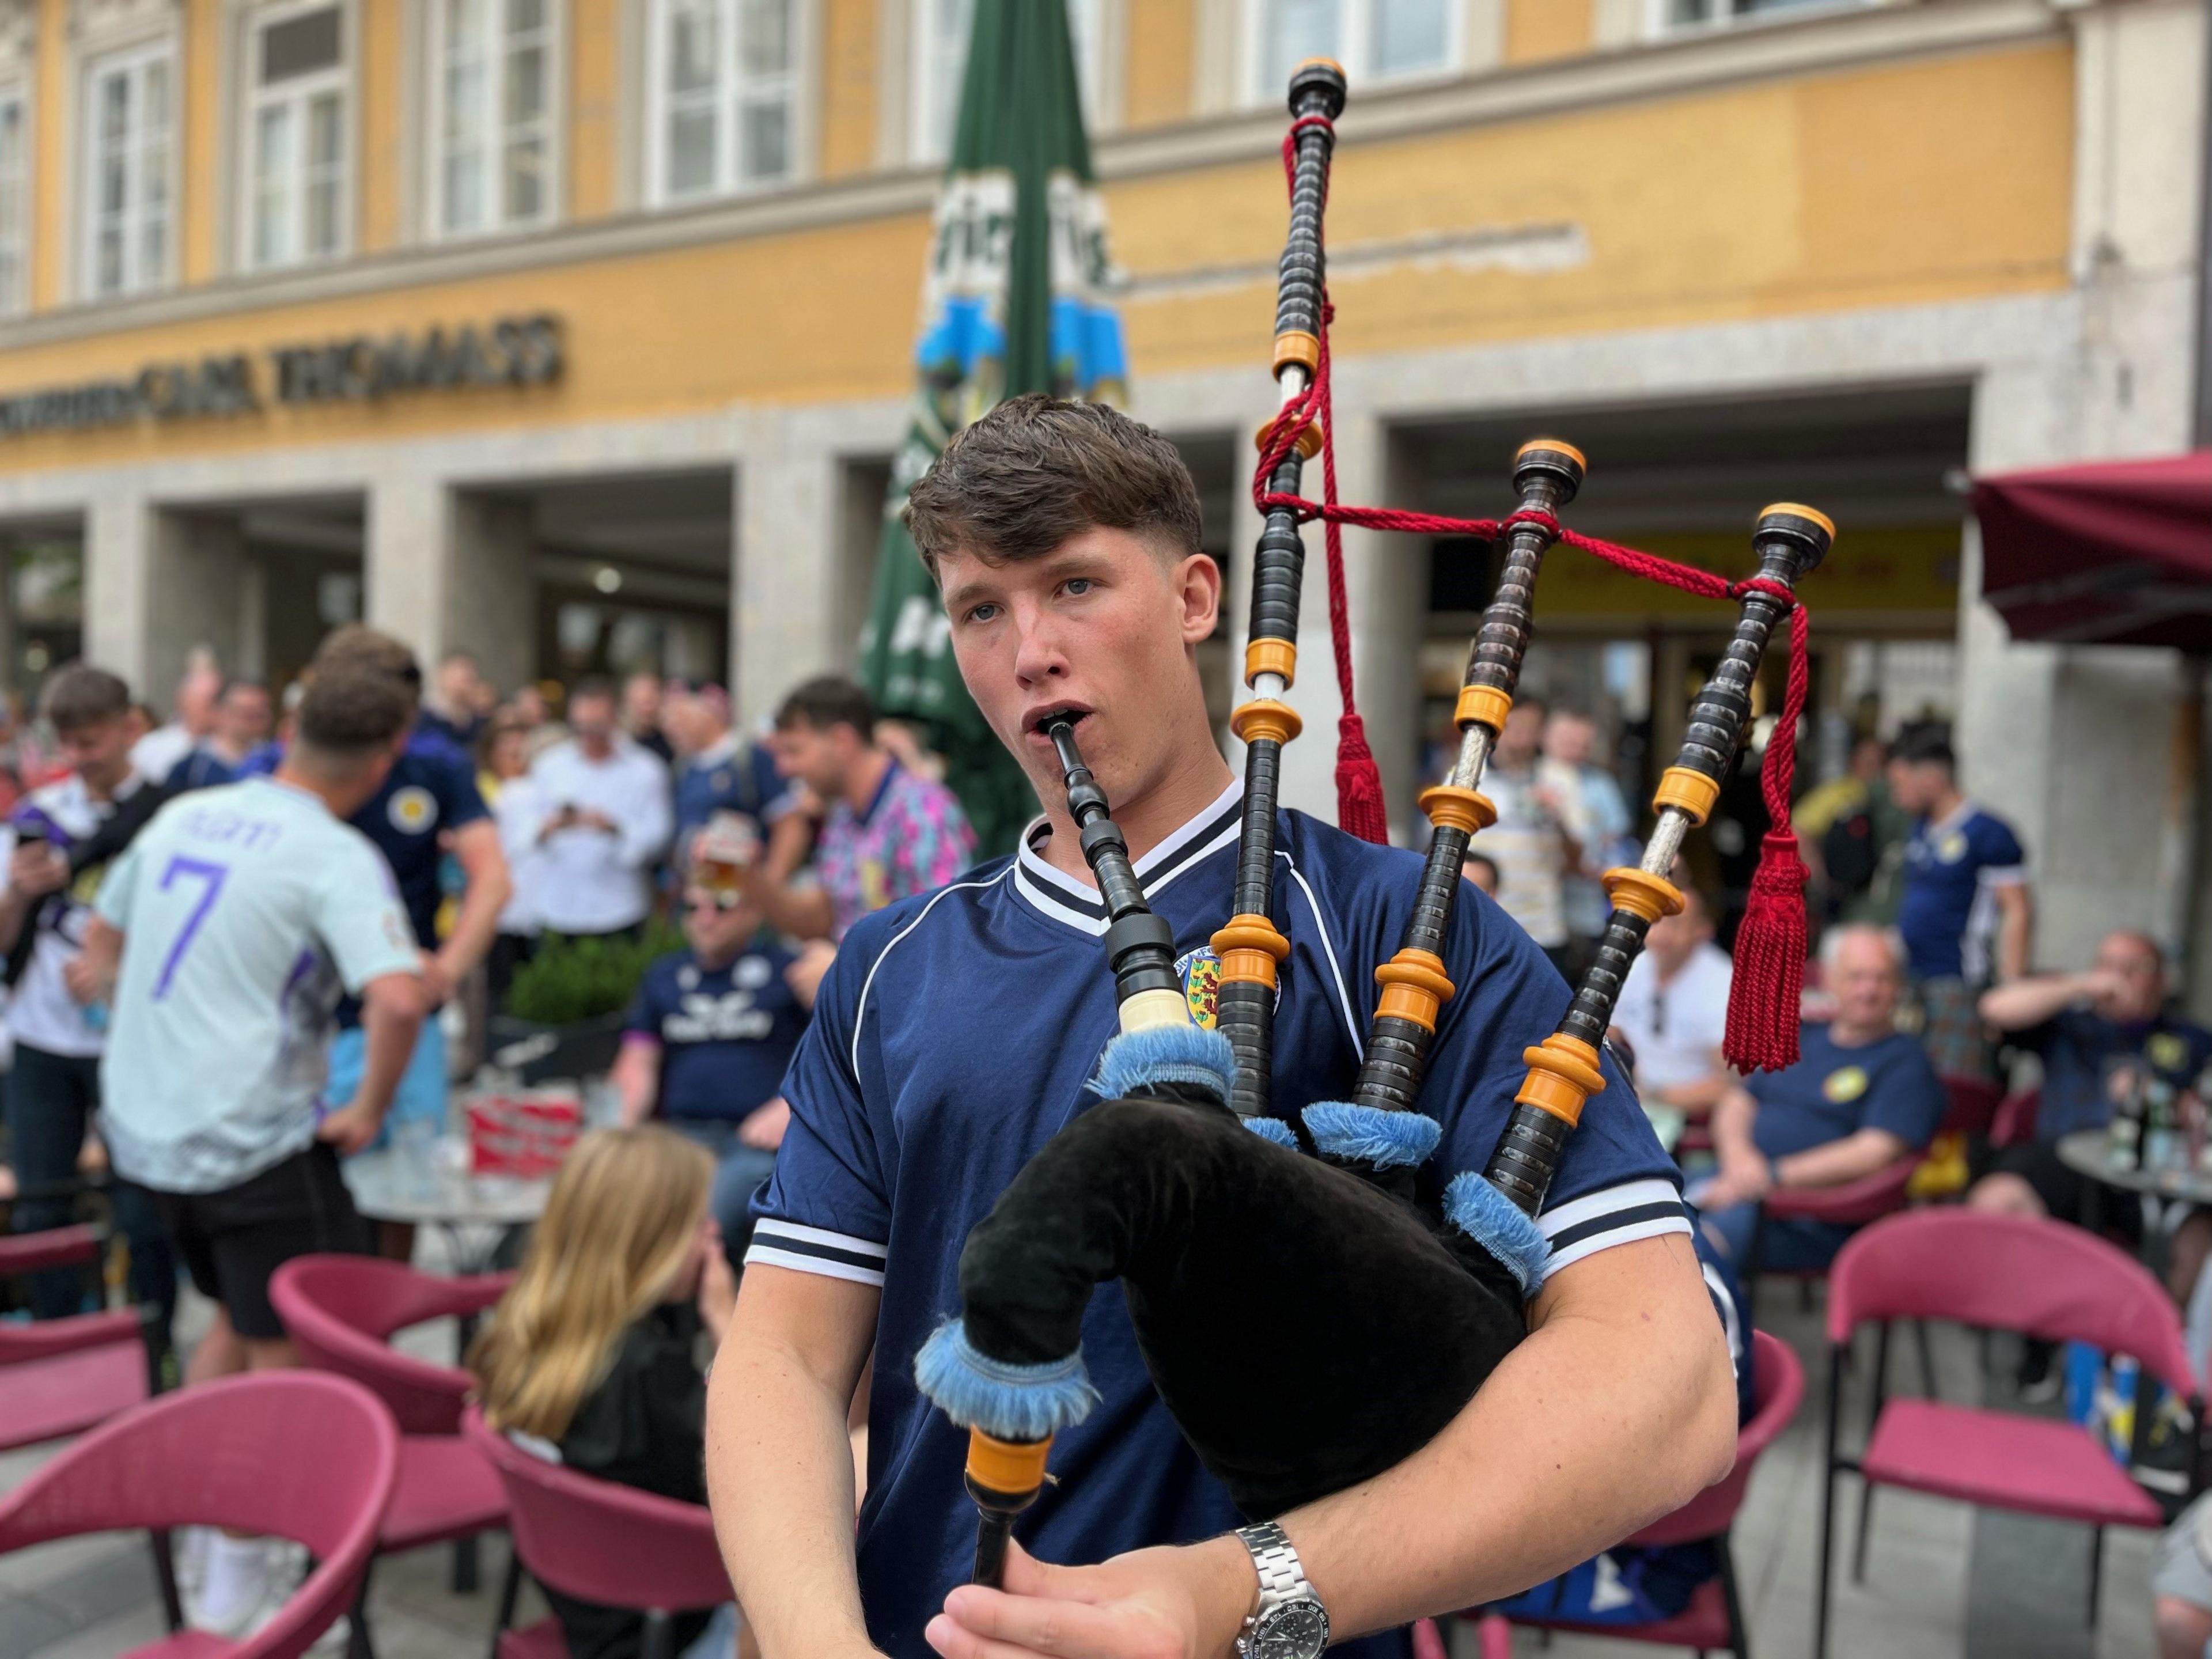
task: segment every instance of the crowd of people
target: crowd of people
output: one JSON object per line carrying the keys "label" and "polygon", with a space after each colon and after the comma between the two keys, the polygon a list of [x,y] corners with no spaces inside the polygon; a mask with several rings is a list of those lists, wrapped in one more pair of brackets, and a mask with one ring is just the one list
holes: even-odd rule
{"label": "crowd of people", "polygon": [[[343,1169],[404,1123],[451,1121],[451,1008],[479,984],[494,1008],[550,940],[640,939],[672,922],[682,943],[644,965],[611,1074],[620,1121],[584,1136],[559,1173],[515,1282],[466,1356],[489,1419],[526,1446],[601,1476],[697,1502],[710,1406],[699,1345],[731,1329],[745,1262],[794,1269],[752,1297],[756,1334],[792,1364],[717,1383],[795,1445],[835,1443],[882,1318],[911,1337],[939,1316],[956,1251],[1025,1156],[978,1112],[1017,1063],[1043,1068],[1015,1091],[1041,1110],[1079,1088],[1097,1055],[1053,1041],[1107,995],[1095,957],[1107,922],[1069,836],[1032,837],[1003,881],[964,881],[975,838],[925,750],[848,679],[811,678],[743,731],[721,687],[643,674],[497,693],[465,653],[423,667],[399,640],[358,625],[336,630],[284,696],[195,660],[159,721],[115,675],[78,663],[51,677],[35,721],[10,726],[0,951],[5,951],[8,1164],[18,1230],[59,1225],[103,1170],[138,1298],[165,1334],[185,1275],[215,1310],[179,1380],[297,1363],[268,1287],[282,1262],[318,1250],[412,1252],[411,1234],[363,1223]],[[1753,1399],[1747,1285],[1762,1268],[1818,1271],[1850,1229],[1769,1212],[1776,1194],[1860,1182],[1926,1152],[1962,1091],[2002,1080],[2040,1090],[2032,1131],[1975,1153],[1963,1200],[1985,1210],[2077,1220],[2083,1192],[2052,1146],[2158,1087],[2202,1121],[2212,1036],[2176,1009],[2157,941],[2116,930],[2080,969],[2032,973],[2033,889],[2018,836],[1962,792],[1947,732],[1915,724],[1806,795],[1798,810],[1820,926],[1795,1066],[1744,1079],[1725,1063],[1730,895],[1682,872],[1683,908],[1656,922],[1618,997],[1610,1047],[1686,1180],[1683,1217],[1666,1160],[1638,1127],[1587,1139],[1562,1191],[1582,1221],[1553,1239],[1554,1270],[1608,1249],[1683,1243],[1726,1333],[1740,1415]],[[984,457],[918,492],[917,537],[962,618],[963,667],[1043,793],[1054,772],[1043,718],[1073,721],[1103,769],[1151,744],[1159,803],[1138,869],[1186,933],[1214,908],[1242,799],[1205,726],[1192,663],[1219,596],[1179,459],[1119,416],[1030,412],[1104,478],[1170,500],[1171,562],[1128,532],[1071,578],[1052,548],[1108,532],[1040,520],[1030,550],[978,558],[957,527],[988,507],[1015,538],[1031,459]],[[1504,722],[1484,787],[1498,813],[1466,857],[1474,981],[1496,1005],[1439,1041],[1431,1075],[1462,1106],[1483,1089],[1469,1029],[1551,1029],[1550,963],[1571,980],[1605,926],[1604,869],[1634,860],[1636,819],[1587,715],[1523,696]],[[1390,855],[1301,830],[1286,850],[1317,931],[1299,947],[1336,973],[1332,938],[1382,937]],[[1668,1617],[1716,1566],[1707,1554],[1616,1552],[1524,1597],[1548,1617]],[[909,1434],[885,1455],[878,1505],[932,1540],[871,1568],[877,1594],[911,1601],[951,1570],[936,1455]],[[289,1587],[264,1540],[204,1538],[189,1575],[197,1624],[237,1636]],[[793,1516],[844,1515],[841,1473],[771,1469],[739,1448],[728,1472],[769,1482],[730,1547],[773,1556]],[[1345,1064],[1340,1003],[1310,970],[1285,983],[1277,1040]],[[1137,1547],[1127,1492],[1100,1480],[1054,1521],[1075,1553]],[[555,1599],[573,1654],[610,1659],[636,1650],[635,1620]],[[2212,1577],[2162,1576],[2161,1631],[2212,1638]],[[1079,581],[1108,596],[1042,645],[991,630],[1060,604]],[[2175,1229],[2169,1288],[2199,1300],[2212,1217]],[[1097,1451],[1158,1480],[1171,1449],[1137,1431]],[[72,1312],[82,1289],[66,1273],[32,1286],[34,1315]],[[946,1044],[953,1026],[988,1018],[1038,1042]],[[1134,1421],[1142,1369],[1093,1359]],[[1583,1342],[1629,1307],[1584,1289]],[[918,1212],[928,1234],[896,1266],[890,1240]],[[2046,1386],[2051,1356],[2030,1345],[2021,1383]],[[682,1632],[726,1652],[729,1619]],[[1593,1110],[1636,1115],[1620,1090]]]}

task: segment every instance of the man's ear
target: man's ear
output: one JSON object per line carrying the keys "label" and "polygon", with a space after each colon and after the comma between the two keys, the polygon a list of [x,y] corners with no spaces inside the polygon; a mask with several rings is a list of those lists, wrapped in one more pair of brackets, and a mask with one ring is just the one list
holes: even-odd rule
{"label": "man's ear", "polygon": [[1206,554],[1188,555],[1179,562],[1176,579],[1181,614],[1182,639],[1187,645],[1194,645],[1211,636],[1217,624],[1222,597],[1223,579],[1219,566]]}

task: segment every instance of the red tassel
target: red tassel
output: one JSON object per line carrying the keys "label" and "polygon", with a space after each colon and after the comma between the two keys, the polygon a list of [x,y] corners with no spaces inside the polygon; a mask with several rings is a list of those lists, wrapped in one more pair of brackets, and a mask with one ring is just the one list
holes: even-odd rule
{"label": "red tassel", "polygon": [[1800,1005],[1807,951],[1807,927],[1802,896],[1808,873],[1799,855],[1796,837],[1786,820],[1762,838],[1761,855],[1735,941],[1734,968],[1723,1046],[1724,1057],[1741,1073],[1781,1069],[1798,1062]]}
{"label": "red tassel", "polygon": [[1355,712],[1340,716],[1335,775],[1339,828],[1370,843],[1387,844],[1388,824],[1379,769],[1365,739],[1362,718]]}

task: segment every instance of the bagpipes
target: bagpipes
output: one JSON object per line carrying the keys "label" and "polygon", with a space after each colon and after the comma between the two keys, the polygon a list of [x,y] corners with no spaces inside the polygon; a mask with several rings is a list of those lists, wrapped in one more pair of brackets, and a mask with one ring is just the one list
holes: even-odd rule
{"label": "bagpipes", "polygon": [[[1583,482],[1583,457],[1553,439],[1523,445],[1513,466],[1518,507],[1505,520],[1457,520],[1337,504],[1328,437],[1328,352],[1322,221],[1344,76],[1322,59],[1301,65],[1290,83],[1290,230],[1280,266],[1274,360],[1282,410],[1261,432],[1254,497],[1267,516],[1255,556],[1243,702],[1231,721],[1247,753],[1234,914],[1211,941],[1222,963],[1215,1031],[1192,1024],[1168,926],[1147,909],[1122,836],[1066,724],[1052,726],[1073,820],[1110,918],[1105,942],[1122,1026],[1089,1086],[1101,1097],[1039,1150],[968,1239],[960,1261],[961,1316],[939,1328],[915,1361],[921,1391],[971,1434],[966,1480],[981,1516],[975,1581],[997,1584],[1013,1521],[1042,1489],[1052,1434],[1084,1417],[1094,1400],[1079,1352],[1080,1322],[1096,1285],[1120,1278],[1150,1377],[1185,1437],[1244,1515],[1264,1520],[1383,1472],[1413,1454],[1451,1421],[1526,1331],[1525,1303],[1540,1288],[1547,1248],[1535,1219],[1588,1097],[1605,1087],[1599,1055],[1621,983],[1652,922],[1682,905],[1669,874],[1686,834],[1709,815],[1751,723],[1753,684],[1771,634],[1786,617],[1795,645],[1781,713],[1766,749],[1762,782],[1772,823],[1739,939],[1727,1053],[1745,1071],[1793,1063],[1804,955],[1803,880],[1788,820],[1794,737],[1806,690],[1805,618],[1794,585],[1826,555],[1834,528],[1817,511],[1786,503],[1765,509],[1753,531],[1758,574],[1738,582],[1565,531],[1555,518]],[[1440,1124],[1417,1109],[1440,1010],[1455,992],[1443,961],[1468,841],[1496,817],[1479,786],[1517,687],[1540,563],[1561,540],[1644,576],[1740,605],[1733,638],[1691,710],[1683,746],[1656,791],[1656,824],[1638,864],[1604,877],[1612,909],[1603,938],[1553,1036],[1524,1052],[1528,1074],[1487,1166],[1454,1176],[1434,1206],[1418,1200],[1416,1176],[1438,1146]],[[1461,744],[1447,777],[1420,797],[1432,836],[1401,947],[1375,974],[1382,990],[1351,1100],[1309,1104],[1297,1127],[1267,1114],[1277,969],[1290,953],[1272,903],[1281,751],[1301,726],[1283,696],[1294,680],[1305,521],[1324,524],[1340,688],[1340,814],[1347,830],[1382,841],[1381,793],[1353,705],[1337,526],[1480,535],[1504,544],[1499,579],[1473,645],[1455,714]],[[1323,501],[1299,495],[1305,461],[1322,459]]]}

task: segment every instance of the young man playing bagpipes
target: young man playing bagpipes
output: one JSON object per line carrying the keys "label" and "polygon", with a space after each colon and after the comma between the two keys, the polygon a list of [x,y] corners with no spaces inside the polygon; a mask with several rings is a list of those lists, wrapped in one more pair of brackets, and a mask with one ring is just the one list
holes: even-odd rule
{"label": "young man playing bagpipes", "polygon": [[[1172,929],[1177,974],[1199,1025],[1210,1025],[1220,966],[1207,940],[1231,916],[1242,793],[1208,727],[1195,652],[1214,629],[1222,575],[1203,553],[1193,482],[1164,439],[1110,410],[1030,396],[1009,401],[963,432],[912,495],[908,521],[939,582],[963,679],[1047,804],[1019,854],[862,920],[847,938],[785,1086],[793,1116],[750,1250],[736,1319],[712,1375],[707,1466],[718,1527],[740,1604],[765,1659],[1217,1656],[1231,1652],[1261,1593],[1253,1549],[1232,1532],[1242,1519],[1154,1395],[1119,1285],[1103,1285],[1083,1319],[1082,1352],[1098,1402],[1052,1445],[1052,1484],[1027,1514],[1000,1591],[966,1583],[976,1530],[962,1486],[963,1436],[916,1390],[915,1354],[959,1301],[963,1243],[1038,1149],[1098,1098],[1085,1089],[1116,1022],[1104,913],[1079,840],[1048,720],[1067,722],[1109,802],[1152,911]],[[1279,1516],[1304,1579],[1339,1640],[1508,1595],[1570,1567],[1682,1503],[1729,1468],[1736,1421],[1729,1356],[1692,1250],[1675,1175],[1609,1059],[1537,1219],[1550,1251],[1522,1340],[1443,1431],[1388,1473]],[[1346,1096],[1361,1061],[1364,1004],[1412,905],[1421,861],[1289,810],[1278,815],[1273,908],[1289,942],[1273,1021],[1274,1115]],[[1481,1170],[1504,1128],[1529,1048],[1552,1033],[1570,993],[1540,950],[1492,902],[1469,890],[1457,905],[1442,956],[1458,991],[1437,1022],[1423,1109],[1441,1122],[1443,1170]],[[868,1497],[856,1524],[845,1413],[872,1354]],[[1347,1644],[1346,1653],[1403,1655],[1395,1633]]]}

